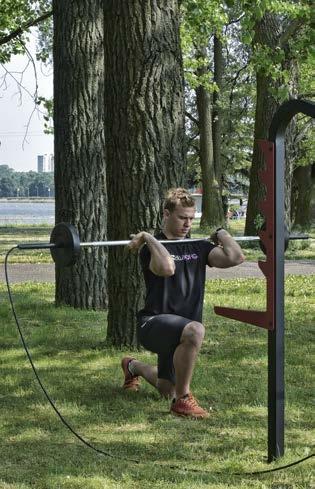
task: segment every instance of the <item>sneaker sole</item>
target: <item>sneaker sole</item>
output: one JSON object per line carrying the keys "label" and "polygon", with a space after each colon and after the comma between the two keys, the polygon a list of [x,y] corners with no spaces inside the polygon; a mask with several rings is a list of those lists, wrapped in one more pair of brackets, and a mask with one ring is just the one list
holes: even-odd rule
{"label": "sneaker sole", "polygon": [[171,414],[178,417],[189,419],[206,419],[210,417],[210,415],[209,414],[201,415],[186,414],[174,412],[175,411],[170,411]]}

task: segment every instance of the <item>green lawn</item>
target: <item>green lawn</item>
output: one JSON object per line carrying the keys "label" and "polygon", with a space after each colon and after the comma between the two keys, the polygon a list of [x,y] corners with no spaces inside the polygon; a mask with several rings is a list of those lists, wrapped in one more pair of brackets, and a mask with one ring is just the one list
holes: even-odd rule
{"label": "green lawn", "polygon": [[[9,249],[19,243],[24,243],[33,241],[38,242],[49,242],[52,228],[48,225],[13,225],[11,226],[0,226],[0,263],[3,263],[5,254]],[[45,250],[38,250],[22,251],[16,250],[10,257],[10,263],[51,263],[52,259],[49,251]]]}
{"label": "green lawn", "polygon": [[[202,406],[213,409],[209,420],[187,420],[174,417],[169,413],[169,403],[161,399],[151,387],[142,383],[140,393],[126,393],[121,390],[122,376],[119,364],[122,356],[130,352],[107,349],[104,342],[106,331],[106,313],[76,310],[68,307],[55,308],[53,301],[54,290],[51,284],[20,284],[13,287],[17,312],[35,364],[44,384],[64,416],[79,433],[98,448],[112,454],[113,458],[100,455],[86,448],[65,429],[39,389],[23,350],[12,317],[4,286],[0,286],[1,345],[0,408],[0,489],[99,489],[172,488],[199,489],[248,488],[271,489],[312,488],[311,460],[287,470],[261,476],[233,476],[232,472],[239,472],[266,469],[267,431],[266,387],[267,377],[267,331],[214,315],[212,305],[224,305],[263,308],[265,301],[264,281],[255,279],[207,281],[204,320],[208,332],[195,371],[192,389]],[[312,346],[312,328],[315,312],[315,277],[288,276],[286,280],[286,415],[285,457],[276,464],[285,464],[314,452],[314,423],[312,400],[314,389],[311,376]],[[155,356],[145,351],[133,352],[140,359],[154,363]],[[128,459],[140,460],[139,464],[130,463]],[[194,468],[207,473],[193,472]]]}
{"label": "green lawn", "polygon": [[[39,242],[49,242],[51,232],[52,228],[48,225],[30,225],[26,226],[18,225],[12,226],[4,226],[0,227],[0,263],[4,263],[4,258],[6,251],[15,245],[20,242],[38,241]],[[309,234],[314,239],[307,241],[291,241],[285,256],[286,260],[311,259],[315,259],[315,227],[313,227]],[[51,256],[49,251],[43,250],[20,251],[16,250],[10,257],[10,263],[51,263]],[[248,261],[255,261],[265,258],[259,247],[258,243],[250,244],[242,242],[241,246]],[[245,219],[239,220],[231,220],[228,229],[233,236],[242,236],[244,231]],[[200,231],[199,226],[199,220],[196,220],[192,232],[192,237],[202,237],[206,234]],[[121,239],[127,239],[125,236]]]}

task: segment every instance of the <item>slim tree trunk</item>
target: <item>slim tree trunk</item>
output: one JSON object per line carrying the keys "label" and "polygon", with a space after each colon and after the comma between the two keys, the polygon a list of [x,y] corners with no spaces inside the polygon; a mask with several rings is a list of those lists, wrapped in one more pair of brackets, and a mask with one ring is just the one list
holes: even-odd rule
{"label": "slim tree trunk", "polygon": [[[151,0],[145,1],[105,0],[105,63],[106,67],[105,86],[106,130],[108,173],[108,231],[110,239],[124,239],[141,230],[153,231],[161,222],[161,204],[167,188],[185,184],[185,154],[183,76],[179,34],[179,13],[177,0]],[[144,294],[141,269],[137,258],[121,248],[110,249],[108,270],[109,296],[108,329],[107,336],[108,343],[118,346],[136,346],[136,313],[142,307]]]}
{"label": "slim tree trunk", "polygon": [[[65,2],[55,0],[53,4],[54,20],[54,120],[55,146],[56,222],[70,222],[78,229],[81,241],[102,240],[106,238],[107,215],[106,210],[106,190],[104,128],[104,72],[103,39],[103,2],[99,0],[69,0]],[[56,302],[83,308],[103,308],[107,305],[106,276],[107,259],[105,248],[83,250],[77,264],[70,268],[56,268]]]}
{"label": "slim tree trunk", "polygon": [[293,175],[293,183],[292,188],[293,192],[292,205],[292,218],[295,227],[298,226],[302,229],[308,229],[311,225],[311,213],[312,191],[314,194],[314,180],[312,180],[312,165],[305,166],[300,166],[295,169]]}
{"label": "slim tree trunk", "polygon": [[[202,214],[199,227],[204,228],[221,226],[224,222],[223,209],[219,183],[216,177],[213,154],[212,114],[212,107],[211,94],[203,85],[199,85],[196,89],[196,99],[199,125],[200,141],[200,146],[199,153],[201,170],[203,194],[202,201]],[[198,55],[199,59],[205,60],[208,56],[205,48],[199,51]],[[200,77],[209,71],[206,66],[203,66],[197,70]]]}
{"label": "slim tree trunk", "polygon": [[223,87],[223,70],[224,62],[222,44],[221,40],[216,36],[214,36],[214,82],[216,83],[217,87],[213,94],[213,113],[212,117],[213,121],[212,125],[213,129],[213,151],[214,167],[215,175],[222,191],[222,183],[221,150],[222,128],[222,111],[220,105],[220,98]]}

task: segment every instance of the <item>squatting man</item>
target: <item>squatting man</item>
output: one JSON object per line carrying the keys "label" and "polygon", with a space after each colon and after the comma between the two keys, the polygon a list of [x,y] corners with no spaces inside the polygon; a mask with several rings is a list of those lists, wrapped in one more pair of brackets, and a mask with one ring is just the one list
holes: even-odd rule
{"label": "squatting man", "polygon": [[[138,313],[138,321],[137,332],[140,343],[148,350],[157,354],[157,367],[146,364],[131,357],[124,357],[121,363],[124,375],[123,389],[138,391],[141,377],[157,389],[162,396],[171,399],[171,413],[180,416],[196,418],[205,418],[209,416],[208,412],[200,406],[190,391],[190,385],[197,356],[203,340],[205,331],[202,321],[202,313],[206,270],[206,266],[224,268],[240,265],[245,259],[240,247],[225,229],[219,229],[211,237],[213,244],[208,240],[179,243],[190,233],[196,210],[195,201],[190,193],[182,188],[168,190],[164,204],[162,232],[155,237],[143,231],[133,236],[128,248],[133,252],[140,250],[140,258],[146,286],[146,296],[144,308]],[[178,243],[159,243],[161,239],[178,240]]]}

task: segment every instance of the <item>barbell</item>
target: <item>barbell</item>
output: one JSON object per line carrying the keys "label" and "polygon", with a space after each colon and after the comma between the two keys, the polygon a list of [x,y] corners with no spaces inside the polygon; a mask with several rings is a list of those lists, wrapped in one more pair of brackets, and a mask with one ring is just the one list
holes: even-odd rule
{"label": "barbell", "polygon": [[[28,243],[21,243],[16,246],[19,250],[49,249],[54,262],[61,267],[67,267],[75,264],[79,256],[81,248],[92,247],[102,247],[125,246],[129,244],[131,240],[107,241],[81,242],[77,231],[75,227],[68,223],[58,223],[52,230],[49,243],[32,242]],[[168,240],[159,240],[159,242],[168,244],[173,243],[179,244],[187,242],[195,242],[209,240],[211,238],[188,238],[190,239]],[[289,240],[304,240],[309,239],[309,236],[300,234],[295,235],[286,233],[285,240],[285,249],[287,248]],[[254,241],[260,241],[260,246],[264,252],[264,247],[259,236],[244,236],[232,238],[236,241],[243,241],[247,242]]]}

